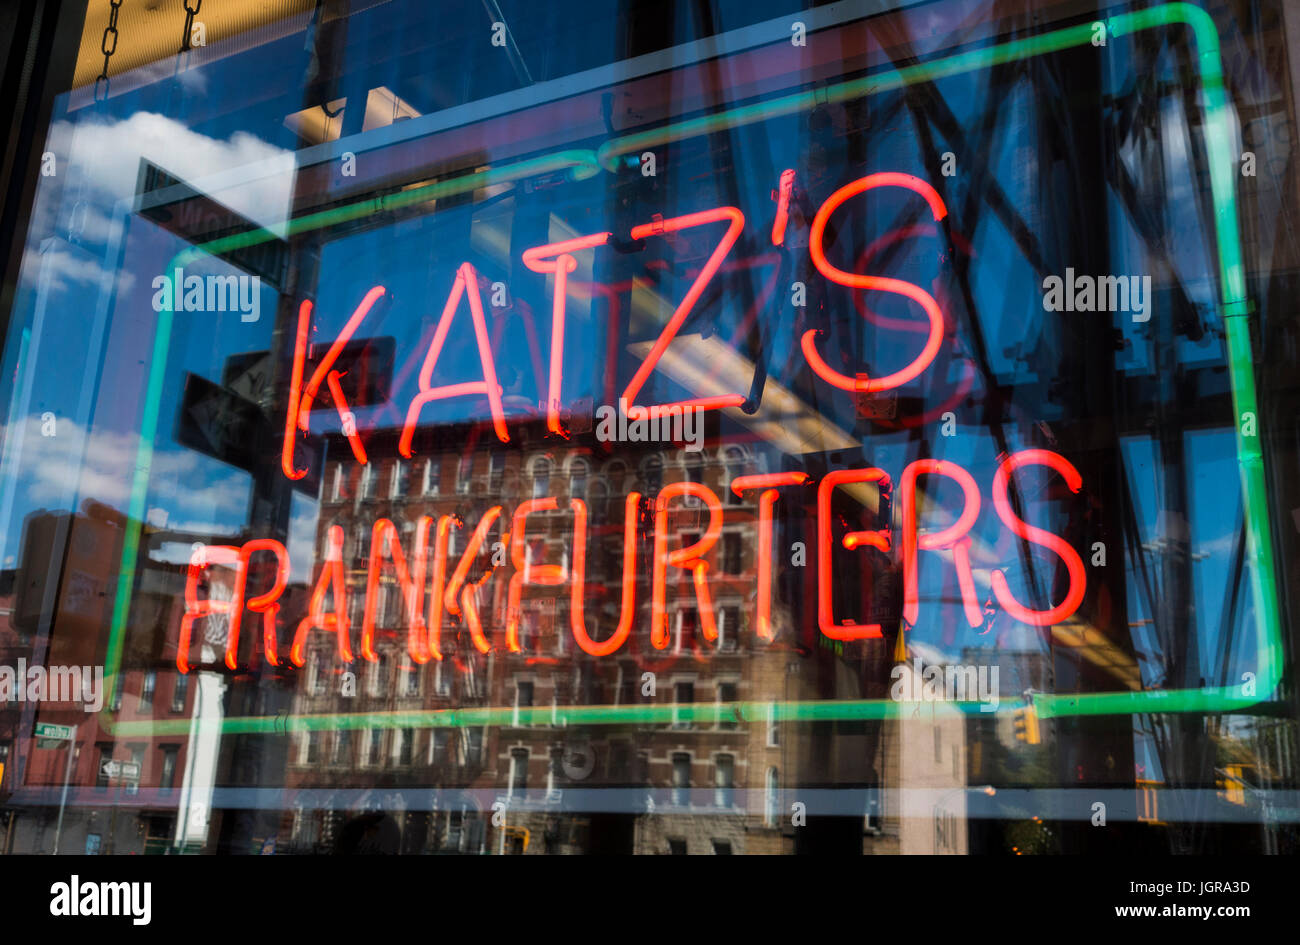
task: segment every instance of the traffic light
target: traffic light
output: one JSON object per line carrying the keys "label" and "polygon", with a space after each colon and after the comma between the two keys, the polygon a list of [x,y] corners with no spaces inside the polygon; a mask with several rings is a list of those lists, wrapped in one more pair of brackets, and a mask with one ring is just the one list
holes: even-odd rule
{"label": "traffic light", "polygon": [[1236,764],[1226,766],[1223,770],[1224,777],[1217,779],[1218,795],[1226,801],[1239,806],[1246,806],[1245,790],[1246,782],[1244,776],[1245,765]]}
{"label": "traffic light", "polygon": [[1040,735],[1038,721],[1034,707],[1030,704],[1014,710],[1014,729],[1016,739],[1031,744],[1040,744]]}

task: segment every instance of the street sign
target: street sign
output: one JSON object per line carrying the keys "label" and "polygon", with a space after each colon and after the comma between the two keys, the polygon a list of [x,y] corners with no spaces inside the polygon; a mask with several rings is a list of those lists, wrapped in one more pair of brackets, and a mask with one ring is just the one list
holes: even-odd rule
{"label": "street sign", "polygon": [[259,425],[268,422],[256,404],[200,376],[186,372],[176,438],[180,444],[242,469],[251,469],[258,463],[256,431]]}
{"label": "street sign", "polygon": [[75,733],[75,727],[66,726],[49,723],[37,723],[34,728],[34,734],[41,739],[61,741],[73,739]]}
{"label": "street sign", "polygon": [[138,782],[141,774],[141,764],[134,762],[107,761],[101,764],[100,771],[107,778],[124,780],[130,782]]}
{"label": "street sign", "polygon": [[[253,471],[263,462],[267,435],[273,435],[275,423],[255,401],[234,390],[186,371],[184,388],[178,416],[175,436],[178,443],[241,469]],[[295,489],[313,495],[319,492],[324,443],[317,437],[305,437],[299,446],[299,457],[307,466],[310,474],[294,484]],[[247,366],[248,370],[233,374],[231,379],[243,392],[254,393],[259,383],[259,361],[253,360]]]}

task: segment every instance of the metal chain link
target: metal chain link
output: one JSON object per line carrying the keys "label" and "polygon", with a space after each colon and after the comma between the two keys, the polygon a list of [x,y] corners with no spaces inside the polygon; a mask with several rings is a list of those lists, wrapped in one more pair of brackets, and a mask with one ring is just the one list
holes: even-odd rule
{"label": "metal chain link", "polygon": [[191,48],[192,35],[194,18],[200,11],[202,0],[195,0],[192,9],[190,5],[190,0],[183,0],[183,4],[186,12],[186,17],[182,42],[179,52],[184,53],[188,52]]}
{"label": "metal chain link", "polygon": [[[110,90],[109,67],[111,59],[117,50],[119,41],[118,18],[124,0],[110,0],[109,20],[101,39],[100,51],[105,56],[101,72],[95,79],[93,89],[93,103],[101,112],[106,109]],[[73,205],[68,217],[67,231],[69,243],[80,244],[88,212],[88,205],[85,197],[86,173],[82,170],[76,177],[77,182]]]}
{"label": "metal chain link", "polygon": [[109,93],[109,81],[108,70],[110,59],[116,50],[118,42],[118,33],[117,24],[119,12],[124,0],[110,0],[110,9],[109,22],[101,39],[101,51],[104,56],[104,63],[100,75],[95,79],[94,94],[94,102],[99,103],[106,101]]}

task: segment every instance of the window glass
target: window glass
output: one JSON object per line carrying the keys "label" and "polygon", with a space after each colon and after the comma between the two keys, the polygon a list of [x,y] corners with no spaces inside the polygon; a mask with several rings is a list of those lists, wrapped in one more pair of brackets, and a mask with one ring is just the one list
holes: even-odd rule
{"label": "window glass", "polygon": [[[395,853],[1080,853],[1099,843],[1083,794],[1107,798],[1119,852],[1257,853],[1296,849],[1297,713],[1291,678],[1300,598],[1300,384],[1295,290],[1300,251],[1295,123],[1300,15],[1292,4],[873,2],[627,0],[572,8],[514,0],[216,4],[203,48],[179,56],[168,4],[128,3],[105,63],[109,0],[87,0],[85,17],[49,19],[0,85],[34,89],[15,105],[0,212],[0,669],[40,666],[42,688],[0,700],[0,787],[5,853],[91,850],[120,853],[343,852],[371,823]],[[833,818],[797,828],[792,803],[834,797]]]}

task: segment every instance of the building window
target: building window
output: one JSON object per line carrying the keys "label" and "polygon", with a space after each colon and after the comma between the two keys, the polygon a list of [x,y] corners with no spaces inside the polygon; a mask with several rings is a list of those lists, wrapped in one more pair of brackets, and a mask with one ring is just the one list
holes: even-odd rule
{"label": "building window", "polygon": [[732,855],[732,844],[728,841],[714,839],[711,841],[714,855]]}
{"label": "building window", "polygon": [[[681,534],[681,547],[686,548],[695,546],[701,541],[702,535],[696,531],[683,531]],[[685,569],[678,569],[675,578],[679,583],[685,583],[689,584],[691,580],[690,572]]]}
{"label": "building window", "polygon": [[429,764],[439,764],[446,761],[450,732],[445,729],[435,729],[432,733],[430,740],[429,759]]}
{"label": "building window", "polygon": [[402,459],[396,459],[392,462],[390,485],[390,498],[400,498],[407,495],[407,465]]}
{"label": "building window", "polygon": [[418,665],[410,665],[404,670],[402,675],[403,679],[402,687],[403,695],[409,697],[414,697],[420,695],[420,688],[421,676]]}
{"label": "building window", "polygon": [[723,754],[717,756],[715,760],[715,783],[714,802],[716,807],[729,808],[734,805],[734,756]]}
{"label": "building window", "polygon": [[356,561],[364,563],[368,560],[371,551],[372,531],[371,527],[363,524],[358,526],[356,530],[356,552],[354,558]]}
{"label": "building window", "polygon": [[377,728],[370,729],[366,747],[365,764],[369,766],[375,766],[379,764],[382,754],[383,730]]}
{"label": "building window", "polygon": [[742,570],[742,535],[736,531],[728,531],[723,533],[723,550],[721,568],[724,573],[735,575],[740,574]]}
{"label": "building window", "polygon": [[324,656],[322,652],[318,650],[312,653],[310,660],[309,680],[311,694],[318,696],[323,695],[326,690],[326,675],[323,664]]}
{"label": "building window", "polygon": [[769,703],[767,713],[767,737],[766,741],[767,747],[779,747],[779,726],[777,716],[777,709],[775,703]]}
{"label": "building window", "polygon": [[504,478],[505,464],[504,454],[499,451],[494,451],[489,454],[488,481],[488,489],[493,492],[499,492]]}
{"label": "building window", "polygon": [[370,685],[370,695],[377,698],[385,696],[388,691],[390,662],[387,653],[381,653],[378,660],[370,665],[369,677]]}
{"label": "building window", "polygon": [[720,712],[719,728],[726,730],[733,730],[737,728],[738,724],[735,719],[733,707],[738,697],[738,685],[733,682],[723,682],[718,684],[718,701],[725,706]]}
{"label": "building window", "polygon": [[352,729],[341,729],[336,734],[333,749],[333,763],[337,765],[352,765]]}
{"label": "building window", "polygon": [[396,765],[403,766],[409,766],[413,761],[414,731],[409,728],[401,728],[394,733],[393,758]]}
{"label": "building window", "polygon": [[470,490],[472,473],[472,465],[473,459],[472,455],[458,457],[457,467],[456,490],[458,494],[468,494]]}
{"label": "building window", "polygon": [[549,494],[551,470],[551,461],[545,458],[539,458],[534,462],[532,470],[532,481],[531,498],[536,499],[546,498]]}
{"label": "building window", "polygon": [[691,781],[691,759],[688,753],[673,753],[672,758],[672,805],[685,808],[689,803],[689,796]]}
{"label": "building window", "polygon": [[676,729],[688,729],[692,726],[689,712],[681,712],[679,707],[694,704],[694,682],[687,682],[679,682],[674,685],[674,714],[672,727]]}
{"label": "building window", "polygon": [[359,580],[354,586],[349,587],[346,591],[349,619],[352,627],[361,627],[363,623],[363,616],[365,608],[366,596],[364,584]]}
{"label": "building window", "polygon": [[305,764],[317,764],[320,760],[320,733],[317,731],[311,731],[306,734],[303,753],[301,761]]}
{"label": "building window", "polygon": [[340,501],[344,496],[344,475],[342,463],[333,465],[331,482],[330,495],[332,501]]}
{"label": "building window", "polygon": [[549,799],[559,797],[559,790],[558,786],[563,773],[562,761],[563,757],[563,748],[551,748],[548,760],[546,795]]}
{"label": "building window", "polygon": [[599,478],[594,478],[586,486],[586,498],[588,502],[590,517],[597,519],[612,519],[621,517],[621,510],[614,509],[610,499],[611,494],[608,485]]}
{"label": "building window", "polygon": [[171,704],[171,710],[174,712],[179,712],[184,710],[188,694],[190,679],[189,674],[177,674],[174,683]]}
{"label": "building window", "polygon": [[669,855],[687,855],[687,840],[680,838],[668,838]]}
{"label": "building window", "polygon": [[585,502],[587,498],[588,488],[589,467],[585,460],[575,459],[570,462],[570,498],[580,500]]}
{"label": "building window", "polygon": [[724,501],[729,505],[741,505],[743,497],[737,495],[730,487],[734,480],[744,475],[745,471],[745,459],[743,451],[733,446],[726,449],[724,459],[727,482],[725,488],[721,490],[724,494]]}
{"label": "building window", "polygon": [[376,488],[377,478],[377,472],[374,463],[366,463],[361,468],[360,498],[365,499],[370,499],[374,497]]}
{"label": "building window", "polygon": [[737,607],[723,607],[719,613],[717,649],[722,652],[734,652],[738,647],[738,642],[742,628],[741,610]]}
{"label": "building window", "polygon": [[526,713],[521,714],[521,709],[533,707],[534,701],[534,693],[535,689],[533,681],[517,681],[515,689],[515,698],[512,724],[516,726],[530,724],[532,714]]}
{"label": "building window", "polygon": [[527,786],[527,773],[529,754],[528,749],[518,748],[511,750],[510,757],[509,786],[508,796],[525,793]]}
{"label": "building window", "polygon": [[778,771],[777,767],[769,767],[766,774],[764,800],[764,821],[768,827],[776,826],[779,816],[779,792]]}
{"label": "building window", "polygon": [[704,466],[702,457],[697,453],[687,453],[683,460],[683,464],[686,481],[695,484],[703,484],[703,472]]}
{"label": "building window", "polygon": [[395,629],[404,626],[407,616],[407,603],[401,587],[395,580],[385,585],[382,598],[384,609],[384,625]]}
{"label": "building window", "polygon": [[152,707],[157,678],[156,670],[149,670],[144,674],[139,699],[139,703],[138,707],[140,711],[145,711]]}
{"label": "building window", "polygon": [[434,687],[436,695],[443,697],[451,695],[452,689],[452,672],[446,666],[445,661],[438,663],[435,669],[434,680]]}
{"label": "building window", "polygon": [[699,626],[698,610],[691,607],[683,607],[678,611],[677,624],[677,636],[675,648],[676,654],[688,650],[694,650],[697,645],[697,633]]}
{"label": "building window", "polygon": [[483,732],[482,728],[474,727],[466,730],[464,744],[464,753],[466,764],[480,764],[482,756]]}
{"label": "building window", "polygon": [[427,459],[423,465],[422,492],[426,497],[439,494],[441,469],[439,459]]}
{"label": "building window", "polygon": [[645,491],[650,494],[658,493],[662,489],[663,477],[663,462],[659,456],[651,456],[644,461],[641,468],[641,475],[645,485]]}

